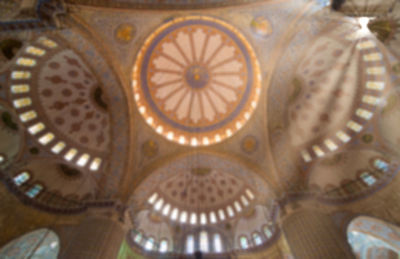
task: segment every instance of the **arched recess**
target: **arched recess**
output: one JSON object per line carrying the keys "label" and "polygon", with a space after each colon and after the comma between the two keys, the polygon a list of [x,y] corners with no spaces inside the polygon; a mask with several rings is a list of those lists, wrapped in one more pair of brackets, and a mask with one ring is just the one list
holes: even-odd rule
{"label": "arched recess", "polygon": [[[396,226],[375,218],[364,216],[360,216],[351,221],[347,229],[347,235],[348,241],[352,248],[353,252],[357,258],[361,259],[374,258],[398,258],[400,254],[400,228]],[[395,253],[396,257],[392,257]]]}
{"label": "arched recess", "polygon": [[20,237],[13,240],[0,249],[0,258],[6,259],[17,258],[21,258],[40,259],[44,258],[49,259],[55,259],[58,257],[60,244],[59,238],[56,233],[49,229],[43,228],[28,233]]}
{"label": "arched recess", "polygon": [[0,103],[0,168],[5,168],[13,160],[17,157],[20,151],[21,144],[23,140],[23,134],[20,126],[18,122],[18,118],[11,109],[9,109],[7,105]]}
{"label": "arched recess", "polygon": [[346,238],[341,233],[330,216],[317,211],[309,210],[302,210],[292,214],[285,219],[284,220],[282,226],[285,237],[295,258],[299,259],[306,258],[322,258],[326,259],[345,258],[353,258],[350,247],[346,242]]}
{"label": "arched recess", "polygon": [[308,173],[308,186],[317,194],[320,201],[329,203],[348,202],[367,197],[367,196],[389,184],[398,171],[397,168],[397,161],[391,155],[372,149],[359,149],[355,150],[350,150],[343,152],[339,152],[325,157],[313,164]]}

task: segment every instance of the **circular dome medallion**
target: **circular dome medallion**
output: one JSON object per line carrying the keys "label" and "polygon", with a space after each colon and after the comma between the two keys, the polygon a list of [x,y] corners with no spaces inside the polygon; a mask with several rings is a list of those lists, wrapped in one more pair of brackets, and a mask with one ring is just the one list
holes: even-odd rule
{"label": "circular dome medallion", "polygon": [[213,18],[200,16],[189,16],[191,17],[178,18],[168,22],[159,28],[147,39],[138,55],[133,72],[133,84],[135,96],[139,111],[144,117],[147,123],[159,133],[168,139],[184,145],[199,146],[208,145],[219,142],[231,136],[242,127],[250,117],[257,105],[260,92],[260,76],[259,65],[253,50],[250,45],[239,31],[232,26],[224,22]]}

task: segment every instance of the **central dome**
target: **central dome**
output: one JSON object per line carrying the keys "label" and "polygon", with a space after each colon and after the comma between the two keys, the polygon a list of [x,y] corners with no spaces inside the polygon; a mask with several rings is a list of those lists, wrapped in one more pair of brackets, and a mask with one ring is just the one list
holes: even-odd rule
{"label": "central dome", "polygon": [[139,111],[151,127],[168,139],[183,145],[204,146],[219,142],[231,136],[242,127],[250,118],[257,105],[260,89],[260,77],[259,66],[252,48],[240,32],[232,26],[222,21],[213,18],[201,16],[191,16],[172,20],[161,26],[147,39],[138,55],[133,74],[133,84],[135,96]]}

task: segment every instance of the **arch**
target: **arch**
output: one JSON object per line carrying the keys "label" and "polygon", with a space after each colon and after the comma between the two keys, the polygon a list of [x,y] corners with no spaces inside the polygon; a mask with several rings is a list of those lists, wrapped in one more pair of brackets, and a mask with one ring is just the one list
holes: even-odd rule
{"label": "arch", "polygon": [[170,249],[168,240],[166,239],[162,239],[160,242],[159,247],[159,251],[160,253],[164,253],[168,251]]}
{"label": "arch", "polygon": [[263,242],[263,241],[260,234],[256,231],[252,233],[252,240],[255,246],[258,246],[262,244]]}
{"label": "arch", "polygon": [[151,236],[147,238],[144,244],[144,249],[150,251],[151,251],[156,249],[155,240],[152,236]]}
{"label": "arch", "polygon": [[0,258],[8,259],[15,258],[27,258],[38,259],[42,258],[51,259],[57,259],[58,253],[59,253],[60,241],[58,235],[53,231],[49,229],[43,228],[28,233],[20,237],[13,240],[0,249]]}
{"label": "arch", "polygon": [[22,46],[23,45],[21,41],[14,39],[9,38],[11,39],[6,39],[1,41],[0,44],[0,48],[2,55],[8,59],[9,60],[11,60],[16,54]]}
{"label": "arch", "polygon": [[376,258],[375,255],[391,254],[395,253],[400,256],[400,228],[391,224],[375,218],[364,216],[359,216],[351,221],[347,229],[347,235],[348,241],[352,248],[354,254],[360,259],[369,258]]}
{"label": "arch", "polygon": [[185,251],[187,254],[191,254],[194,253],[195,249],[195,243],[194,236],[192,235],[188,235],[186,238],[185,247]]}
{"label": "arch", "polygon": [[221,239],[221,235],[217,233],[215,233],[213,237],[213,244],[214,252],[218,253],[222,253],[224,249],[223,244]]}
{"label": "arch", "polygon": [[20,123],[19,122],[18,117],[11,107],[7,103],[0,102],[0,158],[0,168],[5,168],[10,165],[13,161],[18,159],[22,151],[22,143],[24,143],[24,137],[25,135]]}
{"label": "arch", "polygon": [[199,250],[202,252],[206,253],[210,251],[210,247],[209,240],[208,232],[203,230],[203,231],[200,232],[199,237]]}
{"label": "arch", "polygon": [[239,244],[240,248],[244,249],[248,249],[249,247],[249,242],[248,238],[244,235],[241,235],[239,238]]}

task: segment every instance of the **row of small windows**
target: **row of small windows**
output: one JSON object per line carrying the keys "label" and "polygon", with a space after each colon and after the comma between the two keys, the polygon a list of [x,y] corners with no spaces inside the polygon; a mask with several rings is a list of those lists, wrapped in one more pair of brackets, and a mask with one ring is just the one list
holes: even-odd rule
{"label": "row of small windows", "polygon": [[[370,186],[376,183],[377,181],[377,179],[375,175],[369,172],[364,172],[362,173],[361,173],[360,177],[362,180],[366,185]],[[374,158],[373,165],[377,170],[378,170],[385,173],[389,171],[389,164],[383,160],[379,158],[375,159]]]}
{"label": "row of small windows", "polygon": [[[367,80],[365,85],[366,89],[371,90],[371,95],[363,95],[362,102],[368,105],[366,108],[357,108],[353,117],[367,121],[371,119],[373,115],[373,108],[381,103],[382,99],[373,95],[380,95],[385,87],[385,83],[383,79],[376,79],[374,80]],[[376,44],[370,40],[363,41],[360,41],[357,45],[357,49],[366,50],[366,51],[363,57],[364,62],[367,62],[366,75],[383,75],[386,71],[385,66],[375,66],[373,62],[382,61],[383,55],[377,51],[372,53],[366,49],[376,48]],[[304,161],[307,163],[312,161],[314,152],[316,157],[322,157],[326,154],[321,145],[312,145],[312,153],[308,151],[306,150],[301,151],[301,155]],[[349,120],[346,125],[349,130],[359,133],[363,129],[362,125],[354,120]],[[350,141],[351,137],[343,130],[339,130],[336,134],[336,136],[341,142],[346,143]],[[334,140],[327,138],[323,142],[330,151],[334,151],[338,148],[338,144]]]}
{"label": "row of small windows", "polygon": [[210,243],[209,237],[209,233],[206,231],[202,231],[197,235],[189,235],[186,237],[185,248],[185,252],[188,254],[192,254],[196,251],[200,251],[204,253],[214,252],[215,253],[222,253],[224,249],[223,246],[222,240],[220,234],[216,233],[211,236],[212,238],[212,243]]}
{"label": "row of small windows", "polygon": [[[26,57],[20,57],[16,60],[16,64],[19,66],[31,67],[36,66],[37,62],[34,58]],[[41,48],[32,46],[28,46],[25,50],[25,53],[35,56],[39,57],[43,56],[46,52],[47,51]],[[31,72],[27,71],[13,71],[11,74],[12,79],[18,80],[23,79],[29,79],[31,76]],[[57,43],[45,37],[41,37],[38,39],[38,43],[45,47],[49,48],[53,48],[57,47]]]}
{"label": "row of small windows", "polygon": [[150,251],[157,251],[161,253],[164,253],[169,251],[169,245],[168,240],[164,239],[161,240],[159,244],[156,243],[154,238],[150,237],[147,238],[139,231],[133,235],[133,239],[135,243],[144,248],[145,250]]}
{"label": "row of small windows", "polygon": [[[196,234],[191,234],[186,237],[185,242],[185,254],[192,254],[196,251],[200,251],[204,253],[220,253],[224,252],[224,246],[220,234],[217,233],[211,234],[204,230]],[[162,238],[159,244],[156,243],[154,238],[150,237],[146,238],[139,230],[133,236],[134,242],[148,251],[154,251],[164,253],[172,250],[172,247],[169,247],[168,240]],[[240,236],[238,241],[241,249],[248,249],[252,247],[261,245],[270,239],[273,235],[273,229],[271,225],[265,225],[263,228],[264,237],[263,235],[257,232],[252,233],[250,240],[247,236],[243,235]]]}
{"label": "row of small windows", "polygon": [[385,172],[389,171],[389,167],[388,163],[381,159],[378,158],[374,160],[373,164],[375,168],[381,171]]}
{"label": "row of small windows", "polygon": [[[21,186],[28,181],[31,177],[29,173],[25,171],[24,171],[14,177],[13,180],[14,184],[18,186]],[[35,198],[43,189],[43,186],[40,184],[34,184],[32,187],[25,192],[26,195],[31,198]]]}
{"label": "row of small windows", "polygon": [[[363,189],[363,185],[368,187],[372,186],[378,182],[379,178],[383,176],[383,174],[388,173],[390,168],[389,169],[389,164],[381,158],[377,158],[373,160],[372,164],[374,169],[376,169],[377,170],[369,171],[362,171],[359,175],[359,179],[355,181],[350,181],[345,183],[340,187],[347,193],[354,193],[359,191]],[[334,191],[338,194],[340,194],[340,188],[339,188]],[[361,180],[362,185],[358,184]]]}
{"label": "row of small windows", "polygon": [[273,230],[272,226],[265,225],[262,229],[264,234],[264,238],[260,233],[256,232],[252,233],[250,241],[249,238],[245,235],[241,235],[238,240],[240,248],[245,249],[247,249],[254,246],[258,246],[269,240],[273,235]]}
{"label": "row of small windows", "polygon": [[[15,84],[11,85],[11,92],[14,94],[20,94],[29,93],[30,87],[27,83]],[[22,97],[13,101],[13,105],[17,109],[28,107],[32,105],[32,99],[28,97]],[[19,115],[20,120],[25,123],[32,121],[38,117],[37,111],[32,110],[28,110]],[[46,128],[45,124],[41,122],[36,122],[36,123],[28,127],[28,131],[32,136],[43,132]],[[56,138],[53,132],[47,132],[38,138],[39,143],[45,146],[52,142]],[[44,49],[33,46],[29,46],[24,50],[28,54],[39,57],[43,56],[47,52]],[[25,57],[19,57],[16,62],[17,65],[31,67],[36,65],[36,59]],[[13,71],[11,74],[11,78],[15,80],[27,79],[31,78],[31,72],[27,71]],[[53,48],[57,47],[57,43],[45,37],[38,38],[38,43],[47,48]],[[76,164],[81,167],[85,166],[90,162],[90,154],[84,153],[77,159]],[[65,149],[66,145],[63,141],[58,141],[51,149],[52,153],[59,154]],[[64,159],[68,161],[72,161],[78,153],[78,150],[74,148],[70,148],[64,155]],[[96,172],[100,167],[102,159],[97,157],[92,160],[90,164],[89,169]]]}
{"label": "row of small windows", "polygon": [[[361,173],[360,177],[365,184],[369,186],[371,186],[377,182],[377,177],[369,172],[364,172],[362,173]],[[373,164],[374,167],[380,171],[385,173],[389,171],[389,164],[381,159],[377,158],[378,159],[374,159]]]}
{"label": "row of small windows", "polygon": [[[30,110],[19,115],[20,120],[25,123],[37,118],[37,114],[36,111]],[[28,127],[28,132],[33,135],[35,135],[45,130],[46,126],[41,122],[38,122],[33,125]],[[38,138],[39,143],[45,146],[51,142],[55,139],[55,135],[51,132],[48,132]],[[31,98],[23,98],[21,99],[14,100],[14,106],[17,108],[28,106],[32,104]],[[82,167],[86,166],[90,159],[90,155],[84,152],[79,158],[76,163],[78,166]],[[63,151],[66,145],[63,141],[58,141],[51,149],[51,151],[56,154],[58,154]],[[74,148],[70,148],[64,156],[64,160],[70,161],[76,157],[78,150]],[[89,168],[93,171],[97,171],[100,166],[102,161],[101,158],[94,158],[91,163]],[[16,87],[21,87],[20,85]]]}
{"label": "row of small windows", "polygon": [[219,221],[224,221],[228,217],[233,218],[236,213],[242,212],[243,208],[249,206],[250,203],[249,200],[254,200],[255,198],[254,194],[248,189],[246,189],[245,194],[241,195],[240,200],[233,202],[233,205],[228,205],[225,210],[220,208],[218,211],[212,211],[208,213],[197,213],[193,212],[181,211],[177,208],[173,208],[169,203],[164,204],[164,199],[160,197],[155,193],[149,197],[148,202],[149,204],[153,205],[154,210],[159,211],[165,216],[169,217],[172,221],[178,221],[181,223],[188,223],[194,225],[199,224],[204,225],[209,222],[213,224]]}

